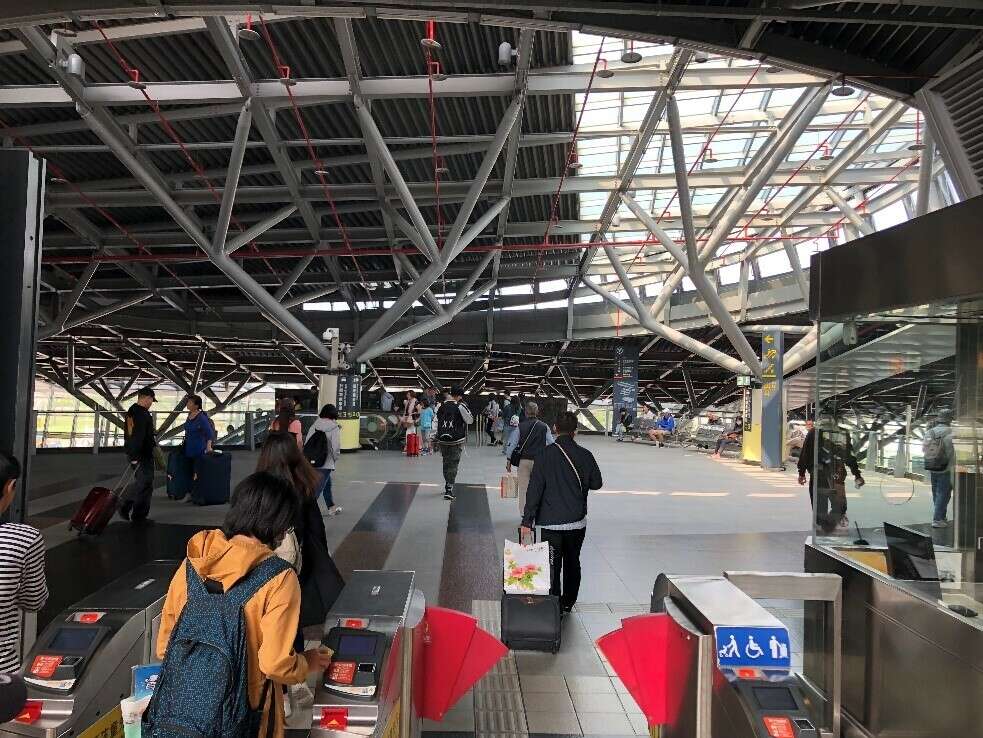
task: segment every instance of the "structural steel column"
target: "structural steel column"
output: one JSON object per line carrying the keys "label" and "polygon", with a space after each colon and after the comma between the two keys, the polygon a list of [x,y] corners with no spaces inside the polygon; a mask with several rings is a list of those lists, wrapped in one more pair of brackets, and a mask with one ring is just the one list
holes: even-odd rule
{"label": "structural steel column", "polygon": [[0,449],[12,453],[21,463],[23,472],[17,488],[18,492],[6,515],[9,520],[19,522],[25,520],[35,429],[32,425],[35,363],[35,350],[39,287],[40,251],[44,210],[44,163],[28,152],[0,151],[0,233],[0,241],[4,248],[4,267],[0,272],[0,313],[3,317],[4,330],[0,331]]}
{"label": "structural steel column", "polygon": [[783,334],[781,330],[766,331],[762,337],[761,361],[762,365],[761,436],[761,467],[767,469],[778,469],[782,467],[784,446],[783,440],[785,423],[783,377]]}

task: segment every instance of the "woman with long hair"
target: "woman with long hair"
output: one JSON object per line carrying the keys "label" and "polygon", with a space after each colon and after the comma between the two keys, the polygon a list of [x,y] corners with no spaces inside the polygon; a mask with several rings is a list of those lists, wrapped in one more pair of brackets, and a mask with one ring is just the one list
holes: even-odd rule
{"label": "woman with long hair", "polygon": [[295,402],[293,398],[284,398],[277,402],[277,415],[270,426],[271,434],[276,433],[287,433],[293,436],[297,445],[298,450],[302,452],[304,444],[302,426],[300,420],[296,417],[295,408]]}
{"label": "woman with long hair", "polygon": [[343,582],[329,553],[324,523],[317,500],[322,482],[321,476],[303,455],[294,440],[292,433],[270,433],[263,445],[257,465],[257,471],[267,472],[288,481],[296,491],[301,502],[294,528],[300,548],[301,567],[298,573],[302,594],[300,622],[297,638],[299,650],[303,650],[303,628],[314,625],[323,625],[327,612],[340,592]]}

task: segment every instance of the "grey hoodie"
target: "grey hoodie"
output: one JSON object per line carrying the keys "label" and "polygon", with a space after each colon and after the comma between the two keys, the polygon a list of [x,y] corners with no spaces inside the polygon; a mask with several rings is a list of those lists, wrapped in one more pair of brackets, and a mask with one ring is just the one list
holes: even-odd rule
{"label": "grey hoodie", "polygon": [[323,431],[327,435],[329,448],[327,457],[323,465],[318,468],[330,469],[332,470],[336,468],[336,463],[340,457],[341,432],[338,423],[334,420],[322,418],[318,418],[309,430],[305,438],[305,443],[312,437],[315,431]]}

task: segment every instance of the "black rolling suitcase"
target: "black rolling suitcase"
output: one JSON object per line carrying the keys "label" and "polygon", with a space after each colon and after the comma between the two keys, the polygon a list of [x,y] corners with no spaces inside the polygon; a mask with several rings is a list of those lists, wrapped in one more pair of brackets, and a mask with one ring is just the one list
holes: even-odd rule
{"label": "black rolling suitcase", "polygon": [[510,594],[503,592],[501,603],[501,641],[512,650],[540,651],[557,654],[561,644],[561,610],[558,596],[547,595]]}
{"label": "black rolling suitcase", "polygon": [[227,453],[217,452],[194,459],[194,479],[191,491],[191,501],[198,505],[211,505],[224,504],[229,501],[231,488],[231,455]]}
{"label": "black rolling suitcase", "polygon": [[509,649],[557,653],[561,644],[561,614],[559,598],[549,595],[503,594],[501,604],[501,640]]}
{"label": "black rolling suitcase", "polygon": [[179,446],[167,455],[166,475],[167,479],[166,490],[168,497],[175,500],[181,500],[192,490],[194,473],[194,461],[185,455],[183,446]]}

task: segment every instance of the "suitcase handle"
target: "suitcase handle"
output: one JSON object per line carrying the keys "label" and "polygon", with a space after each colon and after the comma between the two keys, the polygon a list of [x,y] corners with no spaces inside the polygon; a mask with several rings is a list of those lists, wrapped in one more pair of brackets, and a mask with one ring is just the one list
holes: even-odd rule
{"label": "suitcase handle", "polygon": [[134,480],[136,472],[140,465],[140,461],[137,464],[129,463],[120,478],[117,484],[113,488],[113,492],[120,493]]}
{"label": "suitcase handle", "polygon": [[[532,544],[537,543],[537,531],[534,526],[532,529]],[[519,540],[520,545],[526,545],[522,540],[522,529],[520,525],[517,529]]]}

